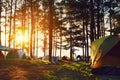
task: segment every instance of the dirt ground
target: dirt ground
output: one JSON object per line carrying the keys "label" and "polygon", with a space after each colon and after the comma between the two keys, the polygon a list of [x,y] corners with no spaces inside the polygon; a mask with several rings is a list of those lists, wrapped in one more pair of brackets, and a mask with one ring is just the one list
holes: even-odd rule
{"label": "dirt ground", "polygon": [[47,80],[45,76],[43,75],[50,72],[51,71],[58,69],[59,66],[57,65],[52,64],[48,65],[42,65],[44,64],[39,65],[35,63],[31,63],[27,62],[29,63],[22,61],[14,61],[6,60],[8,61],[2,60],[0,60],[0,80]]}

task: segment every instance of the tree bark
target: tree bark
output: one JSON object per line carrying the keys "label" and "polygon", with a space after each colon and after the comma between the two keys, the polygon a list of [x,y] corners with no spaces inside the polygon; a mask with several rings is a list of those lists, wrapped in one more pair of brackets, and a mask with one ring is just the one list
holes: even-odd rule
{"label": "tree bark", "polygon": [[53,22],[53,6],[54,0],[49,0],[49,60],[51,63],[52,59],[52,34]]}
{"label": "tree bark", "polygon": [[31,6],[31,27],[30,40],[30,57],[33,58],[33,30],[34,32],[33,23],[33,5],[32,1],[34,0],[31,0],[31,4],[30,2]]}
{"label": "tree bark", "polygon": [[1,44],[1,18],[2,6],[1,7],[2,1],[0,0],[0,46]]}
{"label": "tree bark", "polygon": [[10,20],[9,33],[9,47],[11,47],[11,33],[12,21],[12,14],[13,12],[12,11],[13,7],[12,9],[12,4],[13,0],[11,0],[11,6],[10,10],[11,8],[10,16]]}
{"label": "tree bark", "polygon": [[15,2],[14,9],[15,7],[14,16],[13,23],[14,31],[13,29],[14,35],[14,40],[13,38],[14,42],[13,40],[13,46],[15,49],[16,37],[16,30],[15,32],[16,28],[16,8],[17,0],[15,0]]}
{"label": "tree bark", "polygon": [[91,20],[90,25],[90,38],[91,42],[95,40],[96,34],[95,27],[94,14],[94,9],[93,0],[90,0],[90,6],[91,4],[90,9],[91,12],[90,13],[91,18],[90,16],[91,19],[89,20]]}
{"label": "tree bark", "polygon": [[100,0],[97,0],[97,39],[99,39],[100,35]]}

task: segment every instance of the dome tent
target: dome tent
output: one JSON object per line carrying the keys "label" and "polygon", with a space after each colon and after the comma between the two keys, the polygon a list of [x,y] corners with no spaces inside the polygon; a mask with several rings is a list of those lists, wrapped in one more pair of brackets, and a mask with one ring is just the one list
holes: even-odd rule
{"label": "dome tent", "polygon": [[12,49],[14,50],[10,50],[6,56],[6,59],[21,59],[25,58],[25,54],[24,51],[17,49]]}
{"label": "dome tent", "polygon": [[91,50],[91,63],[92,73],[95,74],[99,74],[114,75],[120,75],[120,36],[118,35],[112,35],[110,36],[104,37],[93,42],[92,41]]}
{"label": "dome tent", "polygon": [[[25,58],[25,52],[21,49],[11,48],[4,46],[1,45],[0,47],[0,51],[7,51],[9,53],[6,55],[6,59],[20,59]],[[3,53],[0,53],[0,57],[2,54]]]}

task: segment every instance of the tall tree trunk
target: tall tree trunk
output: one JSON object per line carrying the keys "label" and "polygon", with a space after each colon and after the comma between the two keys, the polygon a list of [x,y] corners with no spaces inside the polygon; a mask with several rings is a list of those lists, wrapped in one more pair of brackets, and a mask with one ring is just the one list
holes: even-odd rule
{"label": "tall tree trunk", "polygon": [[91,10],[90,14],[91,18],[90,16],[91,23],[90,21],[90,38],[91,42],[95,40],[96,34],[95,27],[94,14],[94,7],[93,0],[90,0],[90,6],[91,4],[90,8],[90,12]]}
{"label": "tall tree trunk", "polygon": [[31,4],[30,2],[31,6],[31,27],[30,40],[30,57],[33,58],[33,32],[34,30],[33,25],[34,27],[33,22],[33,0],[31,0]]}
{"label": "tall tree trunk", "polygon": [[52,59],[52,34],[53,22],[53,6],[54,0],[49,0],[49,60],[51,63]]}
{"label": "tall tree trunk", "polygon": [[30,27],[31,25],[29,23],[29,14],[27,17],[28,19],[27,20],[28,32],[28,41],[29,39],[28,46],[29,44],[28,49],[28,54],[26,54],[31,56],[30,53],[30,46],[31,40],[30,42],[31,38],[30,30],[31,32]]}
{"label": "tall tree trunk", "polygon": [[2,7],[1,3],[2,5],[2,1],[0,0],[0,45],[2,45],[1,42],[1,17]]}
{"label": "tall tree trunk", "polygon": [[[2,4],[1,6],[2,2],[1,0],[0,1],[0,45],[2,45],[2,44],[1,40],[2,42],[1,35],[1,17],[2,13],[1,15],[2,11]],[[2,51],[0,51],[0,54],[2,54]]]}
{"label": "tall tree trunk", "polygon": [[71,35],[72,30],[70,28],[70,61],[74,60],[73,59],[73,44],[72,37],[72,33]]}
{"label": "tall tree trunk", "polygon": [[7,38],[7,9],[8,11],[7,5],[9,4],[6,4],[5,13],[5,46],[7,46],[6,42]]}
{"label": "tall tree trunk", "polygon": [[[110,0],[110,8],[109,6],[110,9],[109,14],[110,12],[109,18],[110,26],[110,30],[112,30],[112,17],[111,12],[112,8],[111,10],[112,6],[111,8],[112,0]],[[110,32],[110,35],[112,35],[112,32]]]}
{"label": "tall tree trunk", "polygon": [[52,56],[55,56],[56,52],[55,54],[56,47],[55,49],[55,37],[56,39],[55,34],[55,29],[53,29],[53,46],[54,44],[53,49]]}
{"label": "tall tree trunk", "polygon": [[[39,38],[38,40],[39,33],[38,35],[39,31],[39,25],[40,27],[39,22],[40,21],[36,22],[36,56],[38,59],[38,52],[39,44],[38,42]],[[37,14],[37,18],[35,19],[39,20],[39,14]],[[38,7],[37,10],[38,11],[39,11]]]}
{"label": "tall tree trunk", "polygon": [[26,0],[25,0],[23,5],[25,6],[22,8],[22,34],[23,38],[22,43],[22,49],[26,48],[25,47],[24,40],[25,42],[25,38],[24,34],[25,36],[25,31],[26,19]]}
{"label": "tall tree trunk", "polygon": [[102,28],[101,26],[102,30],[101,33],[102,37],[105,36],[105,27],[104,23],[105,25],[104,20],[104,7],[102,10],[103,17],[102,15],[101,20],[101,24]]}
{"label": "tall tree trunk", "polygon": [[62,24],[60,27],[60,60],[62,57],[61,53],[62,55],[62,28],[61,30]]}
{"label": "tall tree trunk", "polygon": [[[82,20],[83,22],[82,27],[83,25],[83,35],[84,39],[83,43],[85,43],[86,43],[85,38],[85,22],[84,15]],[[85,45],[83,44],[83,60],[85,60]]]}
{"label": "tall tree trunk", "polygon": [[[62,23],[64,22],[61,22],[60,29],[60,60],[62,57]],[[63,8],[61,6],[60,11],[60,18],[62,19],[63,12]],[[62,21],[62,20],[61,19],[61,21]]]}
{"label": "tall tree trunk", "polygon": [[100,33],[100,0],[97,0],[97,38],[98,40],[101,34]]}
{"label": "tall tree trunk", "polygon": [[[55,32],[55,55],[57,55],[57,41],[56,43],[57,39],[57,34]],[[61,59],[61,58],[60,57],[60,59]]]}
{"label": "tall tree trunk", "polygon": [[14,30],[13,28],[14,36],[14,40],[13,38],[14,42],[13,40],[13,46],[15,49],[16,37],[16,5],[17,7],[16,3],[17,5],[17,0],[15,0],[15,2],[14,9],[15,7],[14,15],[13,24]]}
{"label": "tall tree trunk", "polygon": [[[54,47],[53,52],[53,56],[56,56],[57,53],[55,52],[57,51],[56,44],[56,38],[57,36],[56,31],[54,26],[53,37]],[[55,23],[55,22],[54,21],[54,23]]]}
{"label": "tall tree trunk", "polygon": [[[39,29],[38,24],[36,30],[37,30],[36,35],[36,56],[38,59],[38,47],[39,49],[38,45],[39,47],[38,41],[39,39],[38,38],[39,34],[38,36]],[[37,16],[37,18],[38,18],[38,17]]]}
{"label": "tall tree trunk", "polygon": [[11,6],[10,4],[11,8],[10,17],[10,21],[9,34],[9,47],[11,47],[11,37],[12,25],[12,14],[13,12],[12,11],[13,7],[12,9],[12,4],[13,0],[11,0]]}
{"label": "tall tree trunk", "polygon": [[86,11],[86,61],[90,61],[88,60],[89,56],[89,48],[88,35],[88,21],[87,17],[88,19],[87,13]]}
{"label": "tall tree trunk", "polygon": [[46,32],[44,32],[44,49],[43,47],[44,56],[46,56],[46,51],[47,43],[47,39]]}

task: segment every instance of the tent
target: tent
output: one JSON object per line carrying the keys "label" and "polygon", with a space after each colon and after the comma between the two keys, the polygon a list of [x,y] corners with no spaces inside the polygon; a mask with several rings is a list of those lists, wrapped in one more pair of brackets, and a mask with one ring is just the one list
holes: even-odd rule
{"label": "tent", "polygon": [[[25,52],[23,50],[14,48],[11,48],[4,46],[1,45],[0,47],[0,51],[8,51],[8,54],[6,55],[6,59],[20,59],[25,58]],[[0,52],[0,59],[2,55]],[[4,57],[4,56],[3,55],[3,57]]]}
{"label": "tent", "polygon": [[17,49],[12,49],[14,50],[10,50],[6,56],[6,59],[21,59],[25,58],[25,54],[24,51]]}
{"label": "tent", "polygon": [[91,50],[91,64],[92,72],[96,74],[113,74],[111,75],[115,74],[120,75],[120,35],[110,35],[112,36],[107,36],[99,39],[93,42],[92,41]]}

